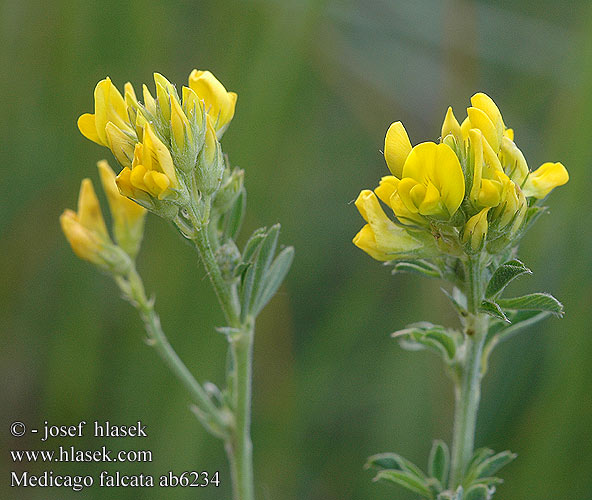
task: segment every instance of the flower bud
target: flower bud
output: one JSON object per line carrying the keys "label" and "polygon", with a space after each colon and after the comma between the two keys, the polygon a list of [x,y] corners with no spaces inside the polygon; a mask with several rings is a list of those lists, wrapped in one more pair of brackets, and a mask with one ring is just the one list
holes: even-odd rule
{"label": "flower bud", "polygon": [[488,207],[480,211],[480,212],[473,216],[466,222],[462,238],[462,241],[466,247],[474,252],[480,251],[485,241],[487,235],[488,227],[487,215],[490,208]]}
{"label": "flower bud", "polygon": [[109,236],[101,211],[100,206],[90,179],[84,179],[81,184],[77,212],[66,209],[60,217],[60,223],[62,230],[75,254],[80,258],[88,261],[108,271],[119,274],[129,268],[130,262],[124,252],[114,245]]}
{"label": "flower bud", "polygon": [[206,126],[205,143],[198,157],[198,162],[195,174],[198,188],[207,195],[213,194],[219,187],[221,182],[224,169],[224,164],[221,151],[220,146],[216,138],[216,132],[208,114],[206,121]]}
{"label": "flower bud", "polygon": [[223,278],[226,282],[231,283],[237,280],[237,278],[234,274],[235,269],[241,261],[241,255],[236,245],[233,240],[229,240],[217,249],[215,253],[216,262],[218,263]]}
{"label": "flower bud", "polygon": [[146,210],[142,207],[121,194],[117,188],[115,174],[107,162],[104,160],[97,163],[99,171],[102,185],[107,198],[113,221],[113,231],[117,244],[126,251],[128,255],[133,258],[137,255],[142,240]]}

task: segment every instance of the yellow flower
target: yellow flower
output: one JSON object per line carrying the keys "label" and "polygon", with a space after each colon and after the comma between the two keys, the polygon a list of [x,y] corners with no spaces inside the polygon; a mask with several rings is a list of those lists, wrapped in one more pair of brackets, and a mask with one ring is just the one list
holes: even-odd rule
{"label": "yellow flower", "polygon": [[211,118],[218,137],[220,138],[228,126],[234,115],[237,98],[237,94],[233,92],[228,92],[210,71],[199,71],[194,68],[189,77],[189,86],[205,104],[205,109]]}
{"label": "yellow flower", "polygon": [[466,222],[462,239],[463,243],[468,244],[470,241],[470,248],[474,251],[478,251],[482,246],[486,238],[488,229],[487,213],[490,209],[488,206],[472,217]]}
{"label": "yellow flower", "polygon": [[132,258],[136,256],[142,239],[146,210],[135,202],[120,194],[116,184],[116,175],[109,165],[107,161],[103,160],[97,164],[99,170],[102,186],[107,198],[113,222],[113,230],[115,238],[119,246],[125,250]]}
{"label": "yellow flower", "polygon": [[106,265],[105,254],[108,245],[112,245],[101,211],[99,203],[90,179],[84,179],[81,184],[78,202],[78,208],[77,212],[67,209],[60,217],[60,223],[63,231],[75,254],[80,258],[101,266]]}
{"label": "yellow flower", "polygon": [[185,147],[186,137],[189,143],[193,143],[193,136],[188,118],[174,95],[170,95],[171,118],[170,116],[172,137],[174,140],[177,147],[181,150]]}
{"label": "yellow flower", "polygon": [[136,144],[131,169],[127,167],[122,170],[116,179],[119,189],[123,195],[135,199],[146,198],[145,192],[155,198],[162,199],[170,195],[179,185],[172,158],[168,149],[162,141],[157,137],[151,124],[146,124],[143,136],[143,142]]}
{"label": "yellow flower", "polygon": [[405,161],[402,171],[402,177],[397,187],[398,195],[408,212],[425,216],[432,216],[439,219],[448,220],[458,209],[463,199],[465,191],[464,177],[460,163],[454,152],[448,145],[426,142],[415,146],[411,151]]}
{"label": "yellow flower", "polygon": [[441,132],[441,136],[442,142],[448,135],[452,135],[459,145],[463,143],[463,137],[460,125],[455,116],[453,112],[452,107],[448,107],[442,127]]}
{"label": "yellow flower", "polygon": [[468,116],[461,126],[462,133],[466,141],[471,129],[479,129],[496,154],[500,149],[502,139],[504,135],[505,127],[500,111],[492,99],[484,93],[476,93],[471,99],[472,106],[466,109]]}
{"label": "yellow flower", "polygon": [[383,176],[378,186],[374,191],[377,197],[388,206],[390,206],[399,221],[404,224],[411,225],[427,226],[428,222],[425,218],[418,214],[408,210],[402,201],[397,190],[400,180],[393,176]]}
{"label": "yellow flower", "polygon": [[531,173],[526,180],[523,189],[525,196],[530,197],[534,197],[538,199],[543,198],[554,188],[565,184],[569,181],[569,175],[564,166],[560,163],[547,162],[542,165],[535,171]]}
{"label": "yellow flower", "polygon": [[423,244],[408,233],[405,229],[394,224],[386,215],[380,206],[379,201],[371,190],[362,190],[355,203],[361,215],[367,223],[353,239],[353,243],[376,260],[387,261],[396,259],[422,249]]}
{"label": "yellow flower", "polygon": [[502,169],[501,164],[497,156],[479,129],[471,129],[469,133],[469,149],[471,156],[473,168],[472,185],[469,197],[473,204],[479,206],[493,207],[498,205],[502,198],[503,185],[508,178]]}
{"label": "yellow flower", "polygon": [[400,121],[392,123],[389,128],[385,137],[384,154],[387,165],[392,174],[396,177],[400,179],[402,175],[403,166],[412,148],[409,138],[405,129],[401,122]]}
{"label": "yellow flower", "polygon": [[[95,114],[86,113],[80,116],[78,120],[78,127],[81,133],[87,138],[103,146],[111,147],[107,130],[107,126],[110,122],[113,128],[117,128],[119,132],[130,137],[130,139],[135,136],[135,132],[130,123],[126,102],[117,89],[112,83],[109,77],[100,81],[97,85],[94,92]],[[127,88],[132,86],[126,83]]]}
{"label": "yellow flower", "polygon": [[[521,187],[529,174],[528,166],[524,156],[520,150],[513,141],[513,132],[503,137],[501,147],[500,156],[500,160],[503,166],[505,173],[515,182]],[[508,129],[507,132],[512,129]]]}
{"label": "yellow flower", "polygon": [[524,194],[520,187],[508,178],[503,187],[502,200],[493,213],[492,221],[496,221],[499,228],[503,229],[507,228],[511,223],[512,226],[509,232],[513,233],[519,228],[526,214],[527,206],[527,202]]}

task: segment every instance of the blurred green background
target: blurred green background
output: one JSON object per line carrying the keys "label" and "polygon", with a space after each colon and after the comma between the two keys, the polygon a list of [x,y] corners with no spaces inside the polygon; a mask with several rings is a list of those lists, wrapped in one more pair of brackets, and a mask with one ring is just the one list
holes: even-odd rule
{"label": "blurred green background", "polygon": [[[78,115],[92,110],[94,84],[108,74],[120,89],[128,79],[137,88],[157,70],[181,87],[192,68],[211,69],[239,98],[236,116],[222,143],[233,163],[246,169],[249,204],[245,232],[281,221],[283,242],[296,246],[296,261],[284,287],[261,316],[256,338],[253,436],[258,496],[261,500],[411,499],[403,490],[372,482],[362,466],[368,454],[396,450],[424,467],[432,438],[451,439],[452,389],[437,359],[428,353],[404,353],[387,335],[412,321],[454,322],[453,314],[436,283],[405,275],[395,276],[349,243],[363,223],[352,203],[361,188],[374,187],[387,170],[379,151],[389,123],[402,119],[414,143],[437,138],[447,105],[452,104],[461,120],[472,93],[481,90],[494,97],[532,168],[548,160],[564,162],[572,180],[548,199],[551,209],[526,238],[520,255],[535,273],[513,290],[548,290],[563,300],[568,315],[562,321],[551,319],[502,346],[494,356],[484,389],[476,444],[517,451],[519,458],[504,471],[499,498],[592,500],[592,321],[590,212],[592,208],[592,9],[588,1],[346,1],[74,1],[4,0],[0,5],[2,179],[0,183],[0,292],[3,345],[0,353],[2,498],[229,499],[229,475],[220,443],[205,433],[187,409],[188,396],[143,341],[142,326],[131,306],[121,301],[111,280],[75,258],[59,230],[58,216],[65,207],[75,207],[81,177],[98,178],[94,162],[111,154],[82,137],[75,125]],[[158,475],[171,470],[221,470],[220,489],[90,489],[77,494],[65,489],[7,489],[9,470],[44,471],[48,465],[13,466],[6,449],[41,448],[36,437],[9,438],[9,423],[19,419],[31,426],[78,423],[81,419],[131,423],[141,419],[148,427],[149,438],[105,442],[93,437],[49,442],[87,448],[109,447],[153,450],[152,464],[121,464],[121,473]],[[155,293],[165,332],[200,380],[222,381],[225,339],[213,330],[223,322],[194,251],[165,222],[150,216],[139,265],[149,291]],[[115,468],[101,464],[52,464],[55,473],[98,474]]]}

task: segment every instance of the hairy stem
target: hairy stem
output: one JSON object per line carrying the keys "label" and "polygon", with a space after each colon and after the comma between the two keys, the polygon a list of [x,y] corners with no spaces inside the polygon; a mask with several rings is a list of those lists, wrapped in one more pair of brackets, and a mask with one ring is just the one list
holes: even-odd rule
{"label": "hairy stem", "polygon": [[247,328],[240,337],[232,341],[231,346],[234,363],[235,376],[234,381],[235,406],[234,411],[234,424],[230,437],[226,442],[226,449],[231,465],[235,500],[254,500],[254,490],[252,456],[252,444],[250,436],[251,406],[252,357],[253,337],[253,328]]}
{"label": "hairy stem", "polygon": [[455,408],[451,457],[451,471],[450,484],[454,489],[461,483],[468,464],[474,452],[474,440],[481,388],[481,359],[488,326],[488,317],[479,311],[483,293],[483,286],[482,281],[483,273],[479,255],[468,257],[465,264],[466,270],[466,289],[468,316],[465,320],[464,341],[465,352],[463,360],[459,368],[459,375],[455,380]]}
{"label": "hairy stem", "polygon": [[451,473],[450,484],[454,489],[461,483],[466,467],[474,452],[474,439],[480,396],[481,374],[481,358],[487,327],[487,317],[478,313],[477,315],[471,315],[467,318],[466,329],[471,331],[471,335],[466,335],[465,340],[466,354],[460,375],[455,384],[455,408],[452,447],[451,454]]}
{"label": "hairy stem", "polygon": [[227,380],[232,384],[234,420],[229,436],[226,440],[225,447],[231,467],[233,488],[233,495],[235,500],[254,500],[254,486],[252,456],[252,444],[250,436],[251,408],[252,355],[254,329],[250,318],[243,324],[240,318],[240,305],[238,301],[235,285],[225,282],[223,278],[210,243],[208,231],[204,229],[197,229],[194,241],[218,299],[228,325],[238,331],[229,339],[233,363],[232,372],[233,377],[228,376]]}

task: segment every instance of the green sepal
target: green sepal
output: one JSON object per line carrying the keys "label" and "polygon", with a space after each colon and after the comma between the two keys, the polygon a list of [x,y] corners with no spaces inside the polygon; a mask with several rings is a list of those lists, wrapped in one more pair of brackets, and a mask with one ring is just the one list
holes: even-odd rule
{"label": "green sepal", "polygon": [[538,292],[519,297],[503,299],[499,299],[498,302],[499,306],[505,309],[516,310],[547,311],[559,317],[563,317],[564,311],[563,304],[550,294]]}
{"label": "green sepal", "polygon": [[406,471],[394,470],[390,469],[386,469],[378,472],[373,480],[378,481],[382,480],[397,484],[429,500],[434,500],[434,496],[431,490],[425,481],[422,481],[414,475]]}
{"label": "green sepal", "polygon": [[490,500],[495,492],[495,488],[490,489],[486,486],[482,484],[478,484],[470,487],[466,492],[464,496],[464,500]]}
{"label": "green sepal", "polygon": [[503,321],[509,323],[510,321],[505,314],[498,303],[487,300],[483,300],[480,306],[479,311],[487,314],[495,318]]}
{"label": "green sepal", "polygon": [[462,342],[462,334],[455,330],[445,328],[441,326],[425,322],[410,324],[407,328],[392,333],[391,336],[399,341],[400,346],[404,349],[409,350],[420,350],[425,348],[429,348],[441,355],[447,363],[451,363],[455,359],[457,347]]}
{"label": "green sepal", "polygon": [[428,475],[438,480],[442,487],[446,488],[449,469],[450,456],[448,447],[445,442],[438,440],[434,440],[429,456],[428,463]]}
{"label": "green sepal", "polygon": [[425,260],[416,260],[412,261],[399,261],[395,262],[393,267],[392,274],[400,272],[406,272],[413,273],[435,278],[441,278],[442,276],[440,271],[438,267]]}
{"label": "green sepal", "polygon": [[498,297],[507,285],[516,278],[524,274],[532,274],[531,270],[526,267],[521,261],[514,259],[503,264],[496,269],[488,283],[485,294],[487,299]]}

